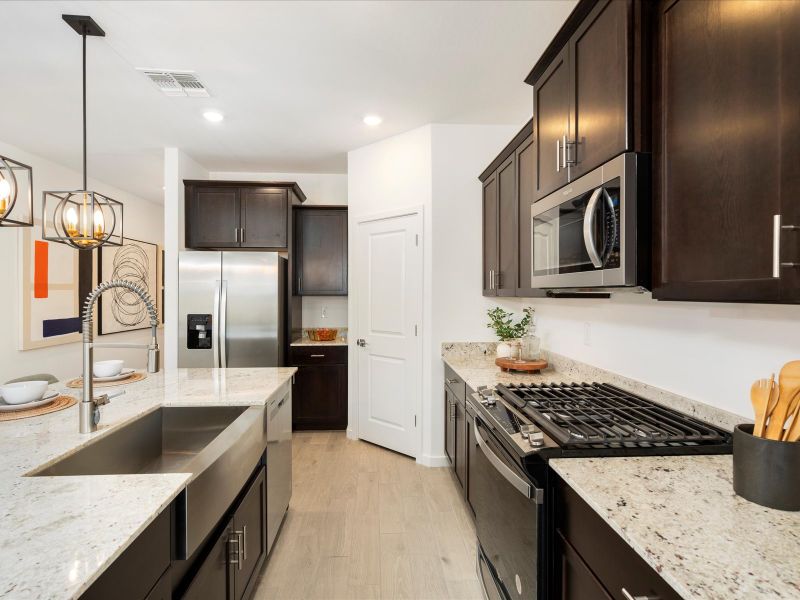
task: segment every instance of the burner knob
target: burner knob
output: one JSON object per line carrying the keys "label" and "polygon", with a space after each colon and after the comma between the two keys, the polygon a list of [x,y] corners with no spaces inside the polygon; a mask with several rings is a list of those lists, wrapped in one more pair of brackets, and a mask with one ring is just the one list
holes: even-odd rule
{"label": "burner knob", "polygon": [[529,443],[531,447],[540,447],[544,445],[544,434],[540,429],[536,428],[535,430],[529,433],[528,438]]}

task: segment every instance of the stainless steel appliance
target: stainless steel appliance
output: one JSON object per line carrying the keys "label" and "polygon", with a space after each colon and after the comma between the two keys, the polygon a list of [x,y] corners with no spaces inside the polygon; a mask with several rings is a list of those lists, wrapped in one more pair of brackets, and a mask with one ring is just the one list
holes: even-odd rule
{"label": "stainless steel appliance", "polygon": [[267,467],[266,471],[267,485],[267,554],[271,550],[290,502],[292,491],[292,408],[291,387],[285,394],[270,403],[267,407],[267,449],[266,453]]}
{"label": "stainless steel appliance", "polygon": [[285,307],[287,260],[276,253],[264,252],[198,252],[185,251],[179,255],[179,367],[267,367],[282,366],[285,341]]}
{"label": "stainless steel appliance", "polygon": [[730,433],[692,417],[649,401],[609,384],[499,385],[496,390],[484,389],[470,396],[466,407],[469,436],[469,500],[475,512],[478,545],[478,574],[489,599],[550,600],[558,592],[554,551],[555,517],[553,475],[547,465],[549,458],[730,453],[732,449]]}
{"label": "stainless steel appliance", "polygon": [[649,156],[626,152],[532,205],[531,212],[532,258],[531,287],[540,289],[629,288],[647,289],[650,285],[650,269],[651,217],[649,187]]}

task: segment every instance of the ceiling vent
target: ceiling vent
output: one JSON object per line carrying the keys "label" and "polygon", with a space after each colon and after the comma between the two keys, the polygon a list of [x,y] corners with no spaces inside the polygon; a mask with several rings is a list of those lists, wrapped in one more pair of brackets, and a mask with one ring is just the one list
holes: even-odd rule
{"label": "ceiling vent", "polygon": [[171,71],[145,68],[141,68],[137,70],[141,70],[165,95],[173,97],[199,97],[204,98],[211,97],[206,87],[200,82],[192,71]]}

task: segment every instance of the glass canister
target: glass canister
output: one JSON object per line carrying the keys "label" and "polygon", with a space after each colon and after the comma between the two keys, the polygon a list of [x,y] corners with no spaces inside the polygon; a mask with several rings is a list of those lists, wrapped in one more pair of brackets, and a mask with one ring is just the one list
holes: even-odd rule
{"label": "glass canister", "polygon": [[520,360],[536,360],[540,358],[541,346],[541,339],[532,334],[528,334],[520,338],[520,349],[519,356]]}

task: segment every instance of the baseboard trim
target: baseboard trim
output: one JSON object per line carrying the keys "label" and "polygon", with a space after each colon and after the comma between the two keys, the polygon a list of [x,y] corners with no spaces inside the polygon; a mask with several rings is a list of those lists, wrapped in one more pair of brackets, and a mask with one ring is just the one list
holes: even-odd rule
{"label": "baseboard trim", "polygon": [[423,455],[416,461],[421,465],[429,467],[449,467],[450,463],[446,455]]}
{"label": "baseboard trim", "polygon": [[352,428],[348,427],[346,431],[346,437],[349,439],[353,440],[357,440],[359,438],[358,437],[356,433]]}

